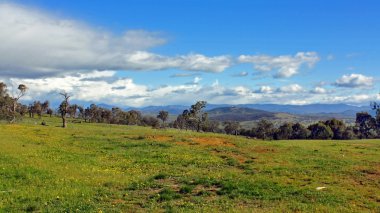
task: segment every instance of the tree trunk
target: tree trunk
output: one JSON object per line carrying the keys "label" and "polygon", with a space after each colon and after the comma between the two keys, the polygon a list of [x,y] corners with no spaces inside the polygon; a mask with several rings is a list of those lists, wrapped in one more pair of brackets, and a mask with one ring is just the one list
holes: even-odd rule
{"label": "tree trunk", "polygon": [[13,113],[12,111],[13,116],[12,121],[11,119],[10,123],[14,123],[16,120],[16,112],[17,102],[15,99],[13,102]]}
{"label": "tree trunk", "polygon": [[66,128],[67,124],[66,126],[66,117],[64,113],[61,113],[62,121],[62,127],[65,128]]}

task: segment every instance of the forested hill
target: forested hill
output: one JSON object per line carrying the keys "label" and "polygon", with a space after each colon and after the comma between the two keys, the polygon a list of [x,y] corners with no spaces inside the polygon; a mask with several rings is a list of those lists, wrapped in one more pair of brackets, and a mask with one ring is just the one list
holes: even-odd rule
{"label": "forested hill", "polygon": [[217,108],[207,111],[208,114],[211,119],[219,121],[237,121],[241,122],[242,121],[246,121],[264,119],[273,119],[277,117],[277,113],[269,112],[261,110],[247,108],[233,107],[220,107],[222,108]]}

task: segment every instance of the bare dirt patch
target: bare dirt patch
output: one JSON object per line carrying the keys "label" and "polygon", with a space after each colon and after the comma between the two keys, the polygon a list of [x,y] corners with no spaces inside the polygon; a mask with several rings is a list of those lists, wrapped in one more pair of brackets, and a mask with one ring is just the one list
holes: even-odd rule
{"label": "bare dirt patch", "polygon": [[180,187],[180,185],[177,180],[176,180],[172,178],[167,178],[165,179],[161,179],[155,180],[155,182],[163,186],[163,188],[167,187],[170,188],[175,191],[179,191]]}
{"label": "bare dirt patch", "polygon": [[262,153],[274,153],[277,151],[273,148],[271,148],[263,146],[257,146],[253,148],[253,152]]}
{"label": "bare dirt patch", "polygon": [[152,136],[147,136],[148,139],[159,142],[168,142],[174,138],[172,136],[156,135],[150,135]]}
{"label": "bare dirt patch", "polygon": [[189,138],[193,141],[201,145],[208,146],[223,146],[232,147],[236,146],[234,144],[227,141],[226,139],[214,137],[213,138],[197,137],[192,137],[194,138]]}

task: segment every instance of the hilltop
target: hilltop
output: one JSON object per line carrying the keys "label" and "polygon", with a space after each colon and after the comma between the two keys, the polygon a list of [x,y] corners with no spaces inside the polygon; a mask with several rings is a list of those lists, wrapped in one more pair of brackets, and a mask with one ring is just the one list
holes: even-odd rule
{"label": "hilltop", "polygon": [[303,140],[285,141],[264,141],[220,134],[202,133],[172,129],[155,129],[133,126],[85,123],[69,123],[66,129],[60,128],[60,119],[43,117],[47,126],[40,125],[41,119],[26,119],[20,124],[0,124],[0,205],[0,212],[45,211],[53,212],[74,211],[90,212],[99,211],[107,212],[174,211],[194,211],[198,212],[243,211],[268,212],[279,211],[327,212],[338,211],[344,212],[379,211],[380,163],[380,140],[326,141],[307,141]]}

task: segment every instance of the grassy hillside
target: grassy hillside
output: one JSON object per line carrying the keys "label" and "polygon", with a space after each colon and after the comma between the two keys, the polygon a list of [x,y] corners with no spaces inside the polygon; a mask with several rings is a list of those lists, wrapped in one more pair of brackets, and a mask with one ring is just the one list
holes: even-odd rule
{"label": "grassy hillside", "polygon": [[210,118],[215,120],[222,121],[240,121],[238,122],[245,121],[265,119],[272,119],[276,117],[276,113],[268,112],[261,110],[252,109],[248,108],[228,107],[221,107],[223,108],[218,108],[207,111],[208,114]]}
{"label": "grassy hillside", "polygon": [[[380,140],[352,141],[258,141],[237,137],[214,134],[205,134],[175,130],[156,130],[141,127],[98,124],[69,124],[67,129],[59,128],[59,120],[46,118],[48,126],[39,126],[40,120],[26,120],[20,124],[0,124],[0,212],[40,211],[53,212],[73,211],[84,212],[102,212],[183,211],[197,211],[214,212],[225,211],[248,212],[319,211],[330,212],[339,211],[352,212],[365,211],[380,212]],[[327,187],[320,190],[316,187]]]}
{"label": "grassy hillside", "polygon": [[255,123],[262,119],[268,120],[278,126],[286,122],[294,123],[299,122],[305,125],[309,125],[317,122],[322,120],[326,120],[336,118],[343,120],[347,124],[353,124],[355,121],[355,115],[335,114],[326,113],[314,114],[306,114],[302,115],[298,114],[293,114],[278,112],[272,112],[256,109],[251,108],[233,107],[221,107],[219,108],[215,108],[211,110],[207,111],[210,119],[220,121],[220,122],[227,121],[236,121],[240,122],[241,126],[246,129],[250,129],[255,126]]}

